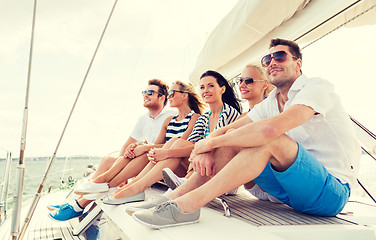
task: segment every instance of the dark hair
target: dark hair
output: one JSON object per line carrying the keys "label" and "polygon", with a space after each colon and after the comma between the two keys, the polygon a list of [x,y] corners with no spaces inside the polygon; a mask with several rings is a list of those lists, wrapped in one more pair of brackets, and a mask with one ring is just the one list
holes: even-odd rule
{"label": "dark hair", "polygon": [[277,39],[272,39],[269,48],[270,48],[274,47],[278,45],[284,45],[289,47],[289,52],[290,50],[291,54],[297,58],[302,60],[302,54],[298,45],[298,44],[293,41],[276,38]]}
{"label": "dark hair", "polygon": [[191,109],[196,113],[200,114],[201,115],[205,107],[201,99],[196,92],[192,84],[187,84],[181,81],[178,80],[174,82],[173,81],[172,85],[175,84],[179,85],[180,90],[186,93],[188,93],[188,104]]}
{"label": "dark hair", "polygon": [[238,100],[235,95],[233,88],[229,85],[228,81],[219,73],[215,71],[210,70],[208,71],[207,71],[201,75],[200,79],[207,76],[211,76],[215,78],[220,87],[225,86],[226,90],[225,91],[222,95],[222,101],[229,105],[233,107],[240,113],[241,113],[241,106]]}
{"label": "dark hair", "polygon": [[169,89],[168,85],[161,80],[157,79],[153,79],[148,81],[148,85],[155,85],[159,87],[159,90],[157,90],[165,96],[164,105],[164,107],[167,103],[167,97],[168,89]]}

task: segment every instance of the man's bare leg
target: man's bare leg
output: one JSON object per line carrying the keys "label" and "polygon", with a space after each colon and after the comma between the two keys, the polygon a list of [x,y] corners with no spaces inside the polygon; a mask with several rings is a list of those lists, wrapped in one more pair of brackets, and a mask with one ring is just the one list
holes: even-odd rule
{"label": "man's bare leg", "polygon": [[106,156],[102,158],[99,164],[97,169],[91,178],[94,179],[100,175],[105,172],[113,166],[113,164],[115,164],[117,160],[117,157],[111,156]]}
{"label": "man's bare leg", "polygon": [[254,179],[259,176],[269,161],[270,161],[276,171],[284,171],[293,164],[298,152],[298,147],[297,143],[285,135],[282,136],[271,142],[260,147],[248,148],[243,149],[224,167],[209,181],[198,188],[187,193],[175,199],[180,209],[184,212],[192,212],[204,206],[208,202],[217,197],[233,189]]}
{"label": "man's bare leg", "polygon": [[[92,177],[92,179],[94,179],[100,175],[105,172],[109,169],[115,164],[116,164],[118,158],[113,156],[106,156],[101,159],[101,160],[96,171],[95,172]],[[85,199],[81,196],[80,196],[76,199],[79,205],[84,208],[92,202],[92,200],[87,200]]]}
{"label": "man's bare leg", "polygon": [[119,157],[113,165],[106,171],[101,174],[95,178],[93,178],[93,182],[96,183],[108,183],[112,179],[124,169],[130,161],[131,160],[125,157]]}

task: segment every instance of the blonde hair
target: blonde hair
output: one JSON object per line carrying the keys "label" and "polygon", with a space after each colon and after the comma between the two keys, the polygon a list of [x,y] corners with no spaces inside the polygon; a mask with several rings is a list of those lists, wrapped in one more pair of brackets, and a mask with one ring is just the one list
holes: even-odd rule
{"label": "blonde hair", "polygon": [[190,83],[188,83],[188,84],[178,80],[172,83],[172,85],[175,84],[179,85],[180,91],[182,91],[188,93],[188,104],[191,109],[196,113],[197,113],[201,115],[203,111],[205,108],[205,106],[198,94],[196,92],[192,84]]}
{"label": "blonde hair", "polygon": [[257,65],[249,64],[245,66],[247,67],[245,68],[255,68],[259,75],[259,76],[261,79],[262,80],[268,81],[268,87],[265,89],[264,94],[264,98],[268,97],[269,93],[276,87],[267,79],[266,74],[263,68]]}

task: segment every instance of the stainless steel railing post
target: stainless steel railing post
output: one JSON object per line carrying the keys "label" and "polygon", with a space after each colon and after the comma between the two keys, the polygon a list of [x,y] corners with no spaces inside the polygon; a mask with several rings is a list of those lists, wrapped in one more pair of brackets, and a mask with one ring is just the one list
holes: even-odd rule
{"label": "stainless steel railing post", "polygon": [[[12,156],[11,152],[8,151],[7,153],[6,164],[4,171],[3,178],[0,191],[0,222],[1,224],[2,220],[5,220],[7,216],[7,202],[8,196],[9,184],[11,172]],[[3,211],[4,215],[2,217],[2,213]]]}

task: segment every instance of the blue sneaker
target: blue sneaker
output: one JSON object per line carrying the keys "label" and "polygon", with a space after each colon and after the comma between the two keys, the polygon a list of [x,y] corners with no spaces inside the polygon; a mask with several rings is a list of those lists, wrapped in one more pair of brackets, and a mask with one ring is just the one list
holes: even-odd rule
{"label": "blue sneaker", "polygon": [[99,239],[99,226],[95,225],[91,225],[85,232],[85,236],[86,240],[95,240]]}
{"label": "blue sneaker", "polygon": [[49,213],[49,217],[57,221],[66,221],[71,219],[77,217],[81,216],[83,213],[83,211],[77,212],[74,209],[72,205],[68,204],[67,205],[62,207],[55,211],[51,213]]}
{"label": "blue sneaker", "polygon": [[52,211],[57,210],[69,204],[67,203],[63,203],[65,204],[57,205],[49,205],[47,206],[48,210]]}

